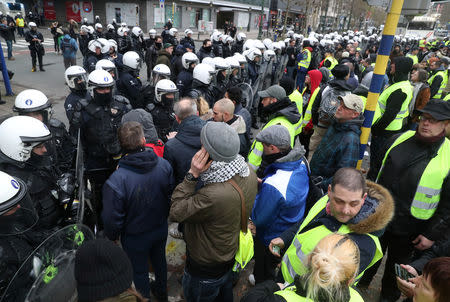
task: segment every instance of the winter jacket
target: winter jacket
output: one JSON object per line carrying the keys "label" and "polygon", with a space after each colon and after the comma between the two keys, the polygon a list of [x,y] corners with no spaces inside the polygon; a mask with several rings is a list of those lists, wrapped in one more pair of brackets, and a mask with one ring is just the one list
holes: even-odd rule
{"label": "winter jacket", "polygon": [[171,70],[172,72],[172,66],[171,61],[172,55],[168,53],[165,49],[163,49],[158,52],[158,56],[156,62],[155,61],[155,66],[159,64],[164,64],[168,66]]}
{"label": "winter jacket", "polygon": [[5,40],[6,41],[11,41],[15,40],[14,32],[16,27],[7,25],[1,24],[0,24],[0,34]]}
{"label": "winter jacket", "polygon": [[173,169],[175,178],[175,183],[177,184],[181,183],[186,174],[190,168],[192,158],[201,147],[200,134],[202,128],[206,122],[202,120],[197,116],[189,116],[182,121],[178,128],[178,131],[175,137],[167,141],[165,145],[164,157],[171,165]]}
{"label": "winter jacket", "polygon": [[186,94],[189,97],[194,99],[198,99],[200,97],[204,97],[207,102],[211,109],[216,101],[215,96],[213,90],[213,85],[207,85],[200,82],[195,79],[193,79],[192,86],[188,91]]}
{"label": "winter jacket", "polygon": [[62,51],[63,57],[66,59],[72,59],[76,58],[77,51],[78,49],[78,45],[75,39],[71,38],[70,35],[67,34],[61,39],[60,43],[60,47]]}
{"label": "winter jacket", "polygon": [[134,76],[131,72],[126,71],[121,73],[117,82],[117,88],[119,93],[127,98],[130,102],[133,108],[133,109],[138,108],[143,108],[144,106],[140,97],[140,93],[142,88],[142,83],[140,79]]}
{"label": "winter jacket", "polygon": [[245,122],[247,135],[248,135],[249,138],[251,134],[251,121],[252,121],[250,112],[239,103],[236,103],[235,108],[234,114],[242,116]]}
{"label": "winter jacket", "polygon": [[[395,207],[393,198],[387,189],[382,186],[369,181],[367,183],[367,196],[365,201],[358,214],[346,223],[350,229],[349,237],[357,244],[360,251],[360,265],[358,274],[366,269],[375,255],[376,247],[374,241],[366,234],[371,234],[378,237],[382,235],[386,227],[392,221]],[[328,214],[325,207],[304,229],[304,232],[315,226],[322,225],[333,232],[337,232],[343,224],[337,220],[330,214]],[[303,220],[302,219],[284,232],[279,237],[284,241],[287,248],[293,240],[297,233]]]}
{"label": "winter jacket", "polygon": [[233,43],[231,47],[231,52],[234,56],[235,53],[242,53],[243,49],[243,46],[244,42],[242,41],[237,41]]}
{"label": "winter jacket", "polygon": [[267,246],[273,238],[277,237],[288,228],[303,218],[305,209],[306,200],[309,190],[309,180],[308,171],[304,161],[302,158],[305,152],[301,145],[296,145],[287,155],[277,160],[265,168],[263,181],[255,201],[252,212],[251,218],[256,227],[256,237]]}
{"label": "winter jacket", "polygon": [[202,46],[199,50],[197,54],[197,56],[200,62],[206,57],[210,57],[214,58],[215,56],[211,49],[210,51],[206,51],[204,47]]}
{"label": "winter jacket", "polygon": [[360,136],[361,132],[360,128],[364,121],[364,117],[361,113],[358,117],[349,121],[341,123],[336,121],[329,127],[327,132],[317,148],[311,160],[311,174],[314,176],[320,176],[324,178],[320,186],[326,191],[336,171],[344,167],[355,167],[359,158],[359,152]]}
{"label": "winter jacket", "polygon": [[138,234],[146,232],[151,232],[165,228],[167,229],[167,220],[170,202],[170,196],[174,186],[174,182],[172,169],[169,163],[162,158],[156,156],[152,150],[147,150],[143,149],[135,153],[126,154],[119,162],[118,168],[109,178],[103,187],[103,205],[102,216],[106,236],[112,240],[117,240],[121,235],[130,234]]}
{"label": "winter jacket", "polygon": [[193,72],[185,69],[178,74],[176,82],[177,87],[179,90],[180,97],[184,97],[190,89],[192,85],[193,77]]}
{"label": "winter jacket", "polygon": [[[384,169],[377,182],[389,189],[396,202],[396,208],[395,217],[393,221],[389,226],[388,230],[394,234],[400,236],[409,236],[413,239],[420,234],[433,241],[437,241],[443,238],[447,234],[450,227],[450,182],[450,175],[445,179],[441,187],[440,200],[436,211],[430,219],[426,220],[421,220],[412,216],[410,208],[420,179],[425,169],[432,157],[436,155],[439,148],[444,141],[444,137],[438,141],[433,143],[424,142],[413,136],[397,146],[390,151],[385,163]],[[383,159],[387,151],[400,134],[390,137],[383,149],[375,158],[377,171],[371,171],[370,176],[377,175]]]}
{"label": "winter jacket", "polygon": [[232,118],[232,119],[227,122],[233,129],[235,129],[239,136],[240,144],[240,149],[239,154],[245,158],[247,157],[250,146],[250,140],[247,134],[245,121],[244,120],[242,116],[236,115]]}
{"label": "winter jacket", "polygon": [[[170,210],[170,220],[184,223],[184,236],[186,243],[186,271],[197,277],[216,278],[221,276],[230,271],[234,263],[234,258],[238,248],[241,223],[241,200],[238,192],[230,183],[224,182],[208,184],[196,191],[197,181],[190,181],[185,179],[176,188],[172,195],[172,202]],[[232,179],[236,182],[243,192],[246,211],[246,222],[250,214],[257,191],[257,178],[254,172],[250,170],[250,174],[247,178],[235,175]]]}
{"label": "winter jacket", "polygon": [[212,46],[212,50],[215,57],[223,57],[223,46],[222,42],[218,41],[213,41]]}

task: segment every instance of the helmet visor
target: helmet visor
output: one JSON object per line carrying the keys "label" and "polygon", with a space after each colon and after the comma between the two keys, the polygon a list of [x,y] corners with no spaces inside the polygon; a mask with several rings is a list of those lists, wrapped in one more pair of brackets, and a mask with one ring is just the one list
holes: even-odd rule
{"label": "helmet visor", "polygon": [[163,79],[169,79],[170,77],[163,74],[152,71],[150,82],[150,86],[151,84],[154,88],[158,82]]}
{"label": "helmet visor", "polygon": [[69,87],[78,90],[85,90],[87,89],[88,75],[86,74],[77,74],[79,75],[74,75],[68,76],[69,82]]}
{"label": "helmet visor", "polygon": [[0,205],[0,236],[6,236],[22,234],[35,226],[38,221],[38,215],[34,207],[30,197],[27,191],[26,185],[21,179],[15,179],[16,185],[21,187],[21,190],[14,196],[11,199],[4,202]]}

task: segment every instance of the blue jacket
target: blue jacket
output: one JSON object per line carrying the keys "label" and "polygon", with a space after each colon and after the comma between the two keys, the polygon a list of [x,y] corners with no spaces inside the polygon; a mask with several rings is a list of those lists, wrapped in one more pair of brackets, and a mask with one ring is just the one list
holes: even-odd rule
{"label": "blue jacket", "polygon": [[166,142],[164,150],[164,158],[167,159],[172,166],[174,172],[176,184],[178,184],[182,182],[186,174],[190,168],[192,158],[201,147],[200,135],[202,127],[204,126],[206,122],[202,120],[197,116],[189,116],[182,121],[178,128],[178,131],[175,137]]}
{"label": "blue jacket", "polygon": [[334,121],[321,141],[314,154],[311,160],[310,166],[311,170],[311,175],[316,176],[322,176],[323,180],[320,186],[326,191],[336,171],[344,167],[355,167],[359,158],[359,152],[360,136],[361,132],[360,128],[364,120],[364,116],[361,114],[360,116],[352,120],[342,123]]}
{"label": "blue jacket", "polygon": [[142,102],[141,94],[142,84],[141,80],[127,71],[120,73],[119,79],[116,82],[117,87],[119,94],[125,97],[129,100],[131,104],[133,109],[139,108],[143,108],[144,106]]}
{"label": "blue jacket", "polygon": [[309,177],[306,165],[301,158],[304,153],[304,149],[300,146],[296,145],[293,150],[284,157],[269,165],[265,171],[262,185],[254,203],[251,218],[256,227],[256,235],[267,247],[271,240],[281,235],[284,231],[303,218],[306,204],[306,200],[309,190]]}
{"label": "blue jacket", "polygon": [[66,34],[60,41],[60,47],[62,51],[63,57],[67,59],[72,59],[76,58],[76,54],[78,50],[78,45],[75,39],[73,39],[70,35]]}
{"label": "blue jacket", "polygon": [[106,236],[111,240],[116,240],[122,235],[158,231],[162,228],[167,228],[167,220],[169,212],[171,194],[174,187],[174,180],[171,166],[167,161],[159,157],[150,149],[125,155],[119,162],[118,168],[109,178],[103,186],[103,205],[102,216]]}

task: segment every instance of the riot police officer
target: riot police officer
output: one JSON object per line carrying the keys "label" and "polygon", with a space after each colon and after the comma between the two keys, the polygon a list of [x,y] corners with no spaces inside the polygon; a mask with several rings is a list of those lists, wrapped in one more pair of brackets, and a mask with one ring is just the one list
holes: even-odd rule
{"label": "riot police officer", "polygon": [[88,44],[88,48],[89,52],[86,58],[84,65],[84,69],[88,71],[89,73],[95,70],[95,66],[97,62],[98,61],[104,58],[104,56],[102,48],[107,47],[109,52],[109,45],[107,46],[103,45],[97,40],[91,40]]}
{"label": "riot police officer", "polygon": [[152,115],[154,124],[158,134],[158,136],[163,142],[167,142],[167,136],[172,129],[173,128],[173,124],[176,119],[173,111],[173,107],[174,103],[178,100],[178,89],[176,85],[171,81],[167,79],[163,79],[156,83],[155,90],[155,99],[152,107],[146,107]]}
{"label": "riot police officer", "polygon": [[142,61],[140,57],[135,51],[130,51],[125,53],[123,57],[123,70],[119,77],[119,79],[117,82],[117,88],[119,93],[129,99],[131,104],[133,108],[143,108],[143,104],[140,95],[142,84],[139,78],[138,79]]}
{"label": "riot police officer", "polygon": [[46,71],[43,67],[43,61],[44,49],[42,45],[42,43],[44,40],[43,35],[39,32],[37,31],[37,27],[36,23],[32,22],[29,22],[29,24],[30,30],[26,32],[25,36],[25,40],[31,44],[28,46],[30,50],[30,54],[32,59],[32,72],[36,72],[36,57],[37,57],[39,64],[40,71]]}
{"label": "riot police officer", "polygon": [[185,33],[185,37],[182,39],[181,39],[180,43],[181,45],[185,45],[188,44],[193,46],[193,50],[194,54],[196,51],[195,47],[195,43],[192,37],[193,33],[193,32],[191,29],[187,29],[183,32]]}
{"label": "riot police officer", "polygon": [[196,66],[193,71],[193,78],[192,85],[191,89],[187,92],[187,96],[197,100],[199,97],[203,97],[208,103],[211,108],[213,107],[215,100],[214,94],[211,87],[211,82],[212,84],[215,74],[215,70],[210,64],[201,63]]}
{"label": "riot police officer", "polygon": [[51,103],[45,95],[41,91],[33,89],[28,89],[21,92],[17,95],[13,109],[13,111],[18,112],[19,115],[26,115],[36,118],[45,124],[49,129],[52,135],[52,139],[45,145],[50,162],[58,175],[66,172],[71,168],[76,145],[75,141],[69,134],[64,123],[57,119],[52,117],[52,107]]}
{"label": "riot police officer", "polygon": [[101,188],[106,180],[115,168],[116,164],[121,152],[117,136],[117,131],[119,127],[122,116],[131,109],[127,99],[120,96],[113,96],[112,90],[114,85],[114,81],[110,73],[104,70],[95,70],[89,74],[88,81],[88,90],[91,96],[91,101],[80,100],[71,121],[71,126],[74,129],[80,129],[80,135],[85,155],[85,165],[87,172],[87,176],[91,183],[95,201],[95,209],[98,219],[101,211]]}
{"label": "riot police officer", "polygon": [[193,79],[193,71],[195,67],[198,63],[199,62],[198,58],[194,53],[190,52],[186,52],[182,57],[181,60],[183,67],[183,69],[179,74],[177,78],[176,84],[179,90],[181,98],[182,97],[184,97],[189,89],[191,88]]}
{"label": "riot police officer", "polygon": [[144,48],[143,32],[142,29],[140,27],[134,26],[131,31],[131,35],[132,51],[134,51],[139,54],[142,60],[144,57],[144,52],[143,54]]}
{"label": "riot police officer", "polygon": [[52,193],[57,191],[56,183],[59,175],[54,170],[47,154],[46,143],[53,137],[45,124],[35,118],[28,116],[14,116],[4,121],[0,126],[0,170],[4,171],[11,175],[22,179],[28,186],[30,195],[39,217],[39,226],[46,229],[51,229],[58,225],[62,219],[62,209],[60,206],[56,195]]}
{"label": "riot police officer", "polygon": [[66,116],[70,123],[71,119],[72,121],[73,114],[79,100],[84,99],[89,99],[90,97],[87,91],[87,81],[88,77],[87,73],[83,67],[74,65],[67,68],[64,75],[66,83],[69,88],[71,92],[67,97],[64,103],[65,113],[66,111]]}

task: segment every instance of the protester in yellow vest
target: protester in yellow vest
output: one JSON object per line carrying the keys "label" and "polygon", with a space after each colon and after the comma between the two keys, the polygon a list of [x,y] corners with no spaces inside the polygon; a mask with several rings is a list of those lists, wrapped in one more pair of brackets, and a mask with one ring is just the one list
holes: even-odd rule
{"label": "protester in yellow vest", "polygon": [[313,302],[317,301],[350,302],[362,302],[363,300],[357,291],[350,287],[356,278],[360,263],[359,251],[358,247],[352,239],[347,235],[337,233],[326,236],[318,242],[313,251],[308,255],[307,268],[308,272],[302,276],[296,275],[293,285],[286,286],[281,284],[277,284],[272,280],[259,284],[248,292],[241,300],[241,302],[255,302],[259,301],[284,302]]}
{"label": "protester in yellow vest", "polygon": [[21,13],[18,13],[18,15],[16,19],[16,25],[18,29],[18,34],[22,37],[24,37],[24,31],[25,21],[23,17],[22,15],[21,17]]}
{"label": "protester in yellow vest", "polygon": [[[288,98],[284,89],[278,85],[274,85],[265,90],[257,93],[262,98],[261,102],[262,106],[262,115],[268,118],[269,121],[264,125],[262,129],[272,125],[279,124],[283,125],[289,130],[291,139],[291,147],[294,147],[294,143],[296,131],[301,127],[301,116],[295,103]],[[255,171],[257,171],[262,161],[263,149],[262,143],[255,140],[252,144],[248,158],[249,166]]]}
{"label": "protester in yellow vest", "polygon": [[304,39],[303,42],[303,48],[302,52],[297,55],[298,66],[297,71],[297,88],[299,91],[303,91],[304,81],[311,62],[313,49],[311,47],[310,42],[308,39]]}
{"label": "protester in yellow vest", "polygon": [[[412,67],[412,59],[400,56],[395,58],[391,65],[390,76],[391,74],[391,85],[382,92],[379,97],[373,120],[373,124],[371,128],[372,132],[370,147],[370,168],[373,169],[374,157],[378,155],[385,142],[393,135],[402,132],[407,125],[409,113],[409,105],[413,96],[413,88],[409,80],[409,73]],[[369,173],[373,173],[371,170]]]}
{"label": "protester in yellow vest", "polygon": [[335,174],[332,182],[328,188],[328,193],[316,202],[310,210],[304,220],[285,231],[280,237],[272,239],[269,248],[275,256],[281,256],[273,247],[278,246],[284,254],[281,267],[283,279],[287,282],[293,282],[295,275],[304,275],[307,271],[306,255],[310,253],[322,238],[334,232],[347,233],[359,247],[361,261],[358,271],[358,277],[355,281],[360,278],[365,270],[382,258],[381,247],[377,236],[381,235],[383,230],[391,220],[394,213],[394,202],[389,192],[383,187],[372,182],[366,182],[361,172],[353,168],[341,168]]}
{"label": "protester in yellow vest", "polygon": [[[417,131],[408,131],[392,138],[380,152],[375,164],[377,175],[377,183],[383,185],[392,193],[396,206],[395,216],[383,235],[380,239],[383,247],[388,250],[388,254],[382,282],[382,297],[388,301],[396,301],[400,295],[395,283],[394,263],[407,263],[412,255],[432,247],[435,242],[446,237],[450,226],[450,142],[445,136],[445,128],[450,122],[450,103],[440,100],[430,100],[424,108],[419,110],[421,114]],[[376,272],[376,268],[367,271],[360,284],[368,285]]]}
{"label": "protester in yellow vest", "polygon": [[324,66],[325,67],[329,70],[331,71],[337,64],[338,66],[338,61],[334,58],[333,53],[333,52],[330,48],[326,48],[325,53],[325,58],[322,62],[321,66],[320,67]]}
{"label": "protester in yellow vest", "polygon": [[431,62],[430,67],[431,73],[429,79],[428,78],[428,83],[430,86],[431,99],[441,99],[442,93],[443,91],[446,87],[448,80],[448,74],[446,70],[445,70],[441,60]]}
{"label": "protester in yellow vest", "polygon": [[417,47],[413,47],[410,53],[407,54],[406,57],[410,57],[413,61],[413,64],[418,64],[419,62],[418,57],[419,49]]}
{"label": "protester in yellow vest", "polygon": [[[303,116],[303,97],[301,93],[296,89],[294,79],[290,78],[291,77],[284,76],[284,77],[280,79],[279,84],[285,90],[286,94],[291,101],[296,104],[298,110],[301,116]],[[296,129],[296,135],[300,134],[302,130],[302,127],[300,127]],[[306,82],[307,80],[305,80],[305,84]]]}

